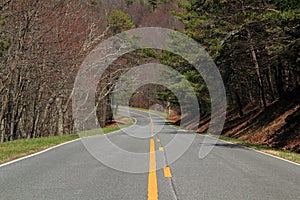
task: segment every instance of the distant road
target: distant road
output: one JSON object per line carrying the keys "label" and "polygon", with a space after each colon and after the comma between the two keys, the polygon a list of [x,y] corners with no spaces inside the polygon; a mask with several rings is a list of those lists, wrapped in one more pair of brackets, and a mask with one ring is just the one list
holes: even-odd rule
{"label": "distant road", "polygon": [[[152,152],[145,162],[132,162],[132,165],[141,166],[149,166],[149,172],[138,174],[125,173],[110,168],[95,159],[85,148],[81,141],[76,141],[59,147],[38,155],[0,168],[0,200],[69,200],[73,199],[84,200],[145,200],[149,199],[172,200],[214,200],[218,199],[227,200],[242,200],[246,199],[267,200],[295,200],[300,199],[300,166],[269,156],[235,145],[197,134],[193,143],[180,159],[163,169],[155,171],[160,154],[168,157],[171,153],[165,147],[176,135],[176,129],[164,123],[164,119],[156,115],[140,111],[132,110],[131,114],[136,120],[136,124],[125,130],[132,135],[141,135],[150,137],[143,139],[131,137],[122,131],[107,135],[110,140],[127,151],[142,153]],[[201,145],[209,146],[214,144],[218,142],[211,153],[201,161],[198,157],[199,149]],[[142,133],[140,127],[152,123],[151,126],[161,130],[152,137],[151,129],[144,129]],[[95,146],[100,145],[105,136],[96,136],[92,141]],[[179,130],[179,134],[186,134],[188,138],[196,135]],[[109,152],[110,146],[103,146],[103,151]],[[107,153],[107,159],[112,159],[110,153]]]}

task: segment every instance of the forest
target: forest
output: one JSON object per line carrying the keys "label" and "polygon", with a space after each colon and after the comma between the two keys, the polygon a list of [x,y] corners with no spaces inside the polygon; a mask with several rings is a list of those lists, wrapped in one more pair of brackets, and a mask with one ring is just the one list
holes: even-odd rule
{"label": "forest", "polygon": [[[300,74],[300,2],[296,0],[143,0],[136,1],[132,0],[87,0],[83,1],[69,0],[64,1],[60,0],[1,0],[0,9],[0,142],[24,139],[71,134],[75,133],[72,111],[73,86],[78,70],[84,59],[97,44],[118,33],[135,28],[146,27],[164,27],[182,32],[202,45],[214,60],[222,76],[226,90],[227,100],[227,116],[223,134],[230,137],[239,138],[250,142],[292,151],[300,153],[300,94],[299,90]],[[111,122],[111,93],[119,77],[131,68],[151,61],[170,66],[183,74],[191,84],[197,96],[201,110],[201,123],[189,124],[189,126],[197,126],[198,132],[206,132],[211,118],[210,101],[208,90],[203,79],[189,63],[181,57],[170,52],[147,49],[128,53],[112,64],[99,82],[99,90],[97,94],[100,100],[96,103],[99,122],[102,128]],[[179,106],[175,96],[168,89],[158,86],[149,85],[142,88],[132,96],[132,105],[136,107],[148,108],[158,103],[173,110],[173,116],[169,119],[175,123],[181,122]],[[140,95],[147,92],[147,96]]]}

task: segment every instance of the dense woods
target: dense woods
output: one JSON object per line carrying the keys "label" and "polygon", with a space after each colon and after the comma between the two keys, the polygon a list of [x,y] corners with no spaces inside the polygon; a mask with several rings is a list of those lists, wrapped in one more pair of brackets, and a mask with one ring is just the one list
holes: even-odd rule
{"label": "dense woods", "polygon": [[[264,0],[260,1],[250,0],[205,0],[167,1],[159,0],[137,1],[132,0],[116,1],[81,1],[71,0],[65,1],[27,0],[23,1],[1,0],[0,7],[1,12],[0,21],[0,130],[1,142],[13,140],[74,133],[71,104],[72,100],[72,89],[78,68],[86,55],[100,42],[117,33],[137,27],[153,26],[170,28],[182,31],[200,43],[213,58],[222,75],[226,89],[228,101],[228,121],[224,132],[231,130],[246,122],[240,129],[230,135],[235,137],[239,130],[251,125],[251,120],[258,120],[254,116],[264,113],[277,112],[269,108],[279,103],[284,111],[284,104],[293,103],[289,108],[294,110],[288,115],[295,129],[293,133],[294,141],[300,140],[299,127],[295,125],[299,111],[299,96],[300,68],[300,3],[296,0]],[[134,52],[122,57],[109,68],[107,75],[99,83],[102,99],[98,104],[98,113],[101,126],[105,126],[111,118],[110,95],[119,76],[130,68],[151,61],[171,66],[182,73],[191,83],[198,98],[204,120],[200,123],[199,131],[205,131],[210,117],[210,102],[207,87],[199,74],[184,60],[170,52],[150,50],[139,52]],[[168,90],[158,86],[144,86],[137,94],[148,93],[147,97],[139,95],[134,95],[132,105],[147,107],[159,103],[166,108],[172,106],[174,110],[178,110],[177,98]],[[264,121],[264,116],[258,119]],[[298,147],[293,147],[296,152]]]}
{"label": "dense woods", "polygon": [[[300,152],[300,129],[298,124],[299,118],[293,116],[298,116],[299,110],[299,92],[300,70],[299,64],[300,6],[299,1],[280,0],[268,1],[190,1],[178,3],[184,11],[175,13],[185,25],[185,32],[204,46],[213,58],[222,74],[227,93],[228,101],[227,123],[224,130],[224,134],[232,137],[236,137],[253,142]],[[203,119],[199,131],[202,132],[207,130],[207,123]],[[292,121],[287,122],[287,116],[291,116]]]}
{"label": "dense woods", "polygon": [[240,115],[243,115],[242,107],[250,103],[255,104],[259,103],[261,108],[265,109],[268,104],[278,98],[284,97],[286,92],[290,92],[296,88],[299,84],[299,13],[300,15],[299,4],[295,1],[214,1],[215,3],[208,1],[190,1],[187,3],[182,3],[181,6],[186,12],[178,14],[185,23],[186,31],[189,35],[204,45],[211,55],[215,58],[216,62],[223,74],[223,78],[232,104],[238,106]]}
{"label": "dense woods", "polygon": [[[98,37],[105,27],[105,18],[93,11],[91,7],[87,4],[83,4],[76,1],[7,1],[1,2],[1,51],[0,114],[0,124],[1,142],[6,141],[25,138],[32,138],[44,136],[67,134],[73,133],[73,124],[72,115],[70,107],[73,83],[77,71],[77,67],[80,63],[82,58],[96,39],[94,35]],[[96,24],[100,26],[95,29]]]}
{"label": "dense woods", "polygon": [[[144,4],[133,2],[127,5],[122,1],[81,1],[71,0],[65,1],[27,0],[23,1],[9,0],[1,0],[0,5],[1,14],[0,19],[0,67],[0,136],[2,142],[20,139],[40,137],[54,135],[70,134],[74,133],[74,126],[72,116],[72,106],[73,84],[79,68],[85,56],[98,44],[105,39],[117,33],[133,28],[137,25],[145,24],[154,26],[156,21],[160,21],[158,17],[153,17],[153,10],[148,7],[152,4]],[[109,88],[103,93],[105,97],[103,101],[98,104],[99,121],[101,126],[105,126],[110,118],[110,113],[104,113],[108,110],[109,100],[108,96],[114,84],[108,83]],[[102,83],[115,80],[120,74],[114,71],[123,65],[121,61],[110,69],[110,80],[103,78]],[[160,22],[161,27],[176,23],[166,16],[166,21]],[[128,66],[137,62],[129,56]],[[162,16],[170,15],[161,11]],[[121,72],[125,71],[126,67]]]}

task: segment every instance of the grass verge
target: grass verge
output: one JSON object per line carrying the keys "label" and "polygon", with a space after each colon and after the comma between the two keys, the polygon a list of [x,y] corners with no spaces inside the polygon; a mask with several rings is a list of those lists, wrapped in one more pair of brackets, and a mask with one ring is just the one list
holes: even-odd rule
{"label": "grass verge", "polygon": [[241,140],[233,138],[226,137],[224,136],[220,136],[219,139],[230,142],[232,143],[241,145],[247,147],[263,152],[288,160],[295,162],[300,164],[300,154],[287,151],[280,150],[269,147],[268,147],[261,145],[254,144]]}
{"label": "grass verge", "polygon": [[[54,146],[70,141],[80,138],[79,137],[78,133],[73,135],[55,136],[39,138],[20,140],[12,141],[10,142],[0,143],[0,164],[28,155],[35,153]],[[126,124],[119,126],[115,126],[101,129],[103,130],[101,131],[97,130],[93,130],[85,132],[85,135],[81,135],[83,133],[79,133],[82,138],[82,136],[89,136],[99,134],[104,134],[116,131],[129,126],[133,124],[133,119],[130,118]]]}
{"label": "grass verge", "polygon": [[0,164],[7,162],[14,159],[18,158],[37,152],[48,148],[59,144],[79,138],[78,135],[66,135],[62,136],[54,136],[42,138],[27,139],[23,140],[18,140],[9,142],[1,143],[0,146]]}
{"label": "grass verge", "polygon": [[124,128],[131,126],[134,122],[135,121],[131,118],[128,118],[128,122],[127,120],[126,124],[121,125],[117,126],[118,125],[111,127],[110,127],[99,129],[92,130],[84,132],[79,133],[80,138],[81,137],[85,137],[97,135],[106,134],[112,132],[117,131]]}

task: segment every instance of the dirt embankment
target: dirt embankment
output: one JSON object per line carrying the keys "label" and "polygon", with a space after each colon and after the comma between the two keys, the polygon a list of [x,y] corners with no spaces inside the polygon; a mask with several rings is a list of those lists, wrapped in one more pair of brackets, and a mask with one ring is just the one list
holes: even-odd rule
{"label": "dirt embankment", "polygon": [[[264,110],[251,106],[245,107],[243,116],[239,116],[237,112],[231,110],[227,112],[227,116],[225,126],[222,134],[226,136],[241,139],[252,143],[259,144],[280,149],[293,151],[294,152],[300,153],[300,90],[298,89],[288,94],[283,98],[272,103]],[[209,126],[210,118],[205,116],[201,119],[198,132],[206,132]],[[180,122],[180,116],[172,116],[171,120],[176,123]]]}

